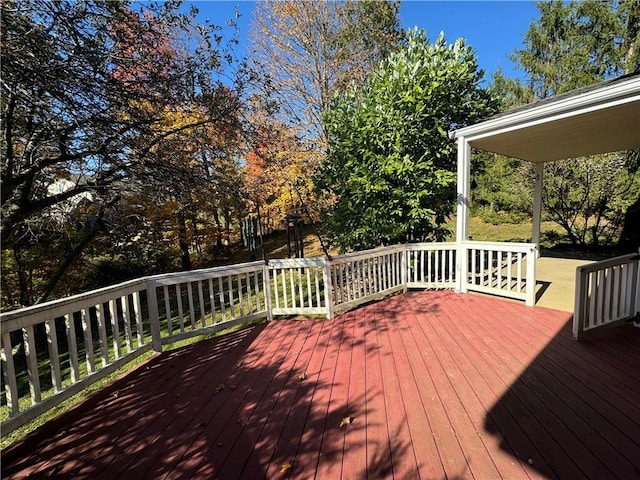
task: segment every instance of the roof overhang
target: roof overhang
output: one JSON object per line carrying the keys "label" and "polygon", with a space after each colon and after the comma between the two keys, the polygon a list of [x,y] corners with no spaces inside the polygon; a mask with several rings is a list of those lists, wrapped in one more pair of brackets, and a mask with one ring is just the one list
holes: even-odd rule
{"label": "roof overhang", "polygon": [[456,130],[453,134],[455,138],[464,137],[471,147],[536,163],[625,150],[640,148],[640,75],[633,75],[608,82],[580,91],[538,102],[513,110],[479,123]]}

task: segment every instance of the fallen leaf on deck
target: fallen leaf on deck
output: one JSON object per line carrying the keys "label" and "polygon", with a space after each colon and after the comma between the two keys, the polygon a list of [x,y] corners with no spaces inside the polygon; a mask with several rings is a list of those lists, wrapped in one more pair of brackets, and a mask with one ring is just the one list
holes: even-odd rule
{"label": "fallen leaf on deck", "polygon": [[281,468],[281,473],[285,473],[289,472],[292,468],[293,464],[293,460],[290,461],[285,463],[284,463]]}
{"label": "fallen leaf on deck", "polygon": [[214,392],[215,395],[225,388],[225,385],[223,384],[219,384],[216,388]]}
{"label": "fallen leaf on deck", "polygon": [[339,426],[341,427],[352,424],[354,419],[354,417],[348,416],[343,418],[342,419]]}
{"label": "fallen leaf on deck", "polygon": [[301,373],[303,374],[300,374],[298,378],[301,380],[305,380],[307,377],[306,373]]}

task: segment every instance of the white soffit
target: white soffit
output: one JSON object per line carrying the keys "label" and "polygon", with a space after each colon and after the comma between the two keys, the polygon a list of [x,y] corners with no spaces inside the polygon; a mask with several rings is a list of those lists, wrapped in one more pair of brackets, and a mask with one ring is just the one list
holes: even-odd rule
{"label": "white soffit", "polygon": [[610,81],[588,89],[532,104],[455,131],[454,137],[464,137],[471,147],[533,162],[543,162],[630,149],[640,148],[640,75]]}

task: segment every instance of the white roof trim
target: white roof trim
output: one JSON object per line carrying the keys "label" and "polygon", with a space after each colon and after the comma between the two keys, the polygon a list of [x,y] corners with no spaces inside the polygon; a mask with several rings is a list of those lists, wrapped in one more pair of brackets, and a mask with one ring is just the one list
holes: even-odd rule
{"label": "white roof trim", "polygon": [[[595,130],[600,129],[611,131],[624,129],[624,147],[618,149],[635,148],[640,148],[640,76],[634,75],[597,86],[583,93],[577,93],[545,101],[494,117],[474,125],[464,127],[453,132],[455,138],[463,137],[471,146],[500,153],[510,141],[511,154],[515,151],[519,152],[518,158],[533,161],[544,161],[577,156],[571,154],[571,144],[548,153],[548,158],[540,152],[531,151],[530,159],[525,148],[514,148],[514,143],[523,139],[527,128],[538,143],[544,138],[551,144],[559,145],[562,141],[562,130],[555,129],[551,123],[565,127],[581,116],[589,121],[589,127]],[[611,116],[617,112],[624,116],[625,124],[621,125],[611,121]],[[584,150],[584,142],[590,142],[590,135],[587,131],[580,150]],[[617,141],[609,139],[607,143],[608,148]],[[567,155],[555,159],[554,155]],[[621,132],[613,137],[623,137]],[[540,126],[549,123],[546,129]],[[594,139],[594,149],[598,147]]]}

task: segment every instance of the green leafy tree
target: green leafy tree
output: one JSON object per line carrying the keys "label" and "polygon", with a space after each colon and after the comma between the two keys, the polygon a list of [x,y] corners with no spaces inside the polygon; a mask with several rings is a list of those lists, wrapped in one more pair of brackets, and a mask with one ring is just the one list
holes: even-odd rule
{"label": "green leafy tree", "polygon": [[392,54],[380,64],[368,82],[361,89],[355,86],[343,94],[335,97],[325,119],[329,137],[329,154],[316,179],[316,183],[324,194],[337,199],[324,221],[324,231],[331,243],[343,250],[368,248],[397,242],[436,240],[442,239],[447,233],[444,223],[453,210],[455,187],[456,145],[447,132],[473,122],[493,112],[494,102],[479,85],[483,73],[479,70],[473,50],[460,39],[450,46],[442,33],[433,44],[429,42],[424,31],[409,31],[405,46]]}
{"label": "green leafy tree", "polygon": [[524,49],[515,51],[512,57],[527,74],[526,84],[536,98],[541,99],[560,94],[624,74],[640,70],[640,2],[636,0],[618,2],[589,0],[582,2],[564,2],[557,0],[552,2],[539,2],[540,18],[531,24],[525,36]]}
{"label": "green leafy tree", "polygon": [[545,166],[545,187],[543,191],[543,198],[548,217],[564,228],[570,241],[574,244],[586,245],[611,244],[619,237],[626,212],[640,196],[640,178],[637,174],[638,151],[632,152],[606,154],[567,161],[552,162]]}

